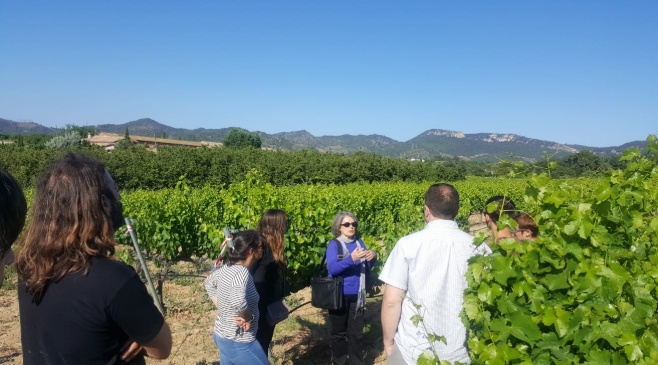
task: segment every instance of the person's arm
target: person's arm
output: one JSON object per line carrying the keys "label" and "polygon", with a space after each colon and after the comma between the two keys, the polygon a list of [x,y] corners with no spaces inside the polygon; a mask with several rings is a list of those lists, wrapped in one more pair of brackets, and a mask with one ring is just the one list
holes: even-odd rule
{"label": "person's arm", "polygon": [[170,354],[172,346],[172,339],[170,329],[166,322],[165,322],[159,332],[155,339],[143,345],[141,345],[134,341],[130,340],[123,346],[121,359],[124,361],[129,362],[143,351],[146,356],[156,359],[166,359]]}
{"label": "person's arm", "polygon": [[394,247],[389,256],[379,277],[380,281],[386,282],[384,296],[382,301],[381,318],[384,346],[387,356],[392,352],[394,344],[394,338],[401,318],[402,302],[408,286],[409,276],[408,278],[409,265],[404,251],[405,243],[402,238]]}
{"label": "person's arm", "polygon": [[128,336],[129,340],[122,350],[122,357],[129,360],[141,353],[159,359],[164,359],[168,357],[172,346],[171,333],[162,315],[155,306],[139,277],[135,274],[117,293],[109,304],[107,310],[114,323]]}
{"label": "person's arm", "polygon": [[367,261],[367,268],[370,269],[376,265],[377,263],[377,253],[373,251],[371,251],[373,255],[373,257],[371,260]]}
{"label": "person's arm", "polygon": [[366,267],[369,269],[373,267],[376,264],[377,260],[377,254],[373,250],[369,250],[361,239],[359,239],[360,244],[364,247],[364,254],[363,259],[365,259]]}
{"label": "person's arm", "polygon": [[254,286],[252,276],[248,272],[244,272],[243,275],[236,279],[233,286],[231,288],[228,298],[231,309],[238,313],[238,317],[234,318],[237,326],[243,327],[244,330],[248,330],[254,315],[249,308],[246,296],[248,285]]}
{"label": "person's arm", "polygon": [[381,320],[383,335],[384,348],[387,355],[390,355],[393,350],[394,344],[394,339],[400,319],[402,307],[402,303],[406,292],[403,290],[390,285],[386,284],[382,302],[381,315]]}
{"label": "person's arm", "polygon": [[353,265],[354,261],[350,252],[343,252],[344,258],[339,262],[337,256],[338,252],[338,248],[336,247],[340,244],[335,240],[331,240],[328,245],[326,253],[327,257],[326,258],[327,266],[329,274],[333,277],[339,276],[343,271]]}
{"label": "person's arm", "polygon": [[156,338],[149,342],[143,345],[147,356],[156,359],[166,359],[170,354],[172,346],[172,338],[170,329],[167,323],[165,322],[162,327]]}
{"label": "person's arm", "polygon": [[377,262],[377,253],[371,250],[368,250],[366,253],[365,257],[366,263],[367,268],[369,269],[375,266]]}
{"label": "person's arm", "polygon": [[204,282],[204,286],[206,290],[208,296],[211,300],[216,309],[217,307],[217,294],[218,296],[217,289],[217,280],[219,273],[219,271],[214,271],[211,275],[206,278]]}

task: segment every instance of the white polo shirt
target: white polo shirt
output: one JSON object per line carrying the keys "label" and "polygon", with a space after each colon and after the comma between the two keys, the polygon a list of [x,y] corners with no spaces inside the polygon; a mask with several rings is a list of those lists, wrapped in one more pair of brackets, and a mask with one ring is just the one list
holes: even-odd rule
{"label": "white polo shirt", "polygon": [[[485,244],[476,248],[473,244],[473,237],[460,230],[456,222],[449,220],[435,220],[428,223],[423,230],[401,238],[390,254],[380,275],[379,279],[387,284],[406,291],[406,295],[416,303],[422,305],[421,314],[429,332],[446,337],[447,345],[440,342],[435,343],[440,360],[456,361],[471,363],[466,347],[467,333],[460,317],[463,305],[463,293],[467,286],[465,275],[468,268],[468,260],[471,256],[492,252]],[[408,364],[415,364],[420,353],[426,349],[432,349],[429,341],[421,326],[415,327],[410,318],[417,313],[410,300],[404,299],[402,306],[401,318],[394,341]]]}

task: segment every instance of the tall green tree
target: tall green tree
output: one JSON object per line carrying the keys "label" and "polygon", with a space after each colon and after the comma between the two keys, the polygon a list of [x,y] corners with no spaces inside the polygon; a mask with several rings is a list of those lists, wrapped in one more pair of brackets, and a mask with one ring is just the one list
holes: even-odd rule
{"label": "tall green tree", "polygon": [[52,139],[45,144],[46,148],[55,149],[62,149],[71,148],[75,146],[80,144],[81,136],[78,132],[73,130],[69,130],[62,134],[54,136]]}
{"label": "tall green tree", "polygon": [[598,173],[604,172],[609,169],[609,166],[604,163],[604,160],[600,157],[587,150],[584,150],[568,156],[559,161],[558,164],[574,171],[576,176],[591,175]]}
{"label": "tall green tree", "polygon": [[85,126],[79,126],[72,124],[66,124],[66,127],[64,133],[73,131],[78,133],[81,137],[82,138],[86,138],[90,135],[92,136],[96,135],[96,131],[93,127]]}
{"label": "tall green tree", "polygon": [[260,138],[257,134],[248,132],[238,129],[233,129],[227,136],[224,141],[224,146],[234,148],[243,148],[248,147],[261,148],[262,142]]}

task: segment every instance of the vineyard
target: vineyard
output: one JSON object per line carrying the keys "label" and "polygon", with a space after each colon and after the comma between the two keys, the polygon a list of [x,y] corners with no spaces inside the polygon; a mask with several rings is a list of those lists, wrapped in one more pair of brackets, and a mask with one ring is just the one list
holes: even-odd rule
{"label": "vineyard", "polygon": [[[637,150],[627,150],[621,159],[627,162],[626,169],[613,171],[603,178],[556,180],[542,174],[523,179],[471,178],[454,183],[460,194],[459,226],[467,231],[471,212],[481,212],[487,199],[494,195],[504,195],[514,200],[518,208],[534,217],[541,231],[536,244],[523,244],[509,239],[492,246],[493,254],[472,259],[467,278],[468,283],[462,316],[469,332],[468,344],[474,365],[520,364],[658,364],[658,169],[657,165],[658,143],[651,138],[644,155]],[[331,237],[330,228],[335,213],[344,210],[353,211],[360,220],[359,231],[368,247],[377,251],[383,259],[400,237],[423,227],[423,196],[430,183],[356,183],[341,185],[315,185],[273,186],[254,170],[247,173],[245,180],[223,189],[212,187],[190,187],[182,177],[173,189],[122,191],[125,216],[134,219],[140,245],[149,258],[159,264],[192,265],[185,272],[191,276],[204,275],[224,240],[223,226],[239,229],[254,228],[262,212],[270,207],[286,210],[289,223],[285,249],[293,291],[306,287]],[[320,311],[309,308],[298,312],[281,327],[276,348],[276,364],[309,363],[325,363],[329,340],[326,319]],[[203,329],[211,328],[214,318],[196,278],[177,277],[165,285],[168,290],[186,290],[184,295],[164,295],[176,336],[183,343],[194,338],[199,347],[215,353],[214,345]],[[377,298],[373,298],[368,332],[370,358],[383,360]],[[204,363],[205,350],[185,352],[188,344],[180,346],[176,362],[189,357],[192,364]],[[290,296],[294,307],[309,299],[305,289]],[[130,244],[125,228],[116,235],[121,243]],[[420,361],[426,364],[439,364],[430,353]],[[491,238],[479,233],[474,239],[479,243]],[[118,251],[120,256],[133,251],[127,247]],[[515,224],[503,217],[499,224]],[[200,269],[193,263],[197,260],[204,263]],[[35,192],[27,190],[29,201]]]}
{"label": "vineyard", "polygon": [[658,277],[658,171],[655,160],[658,145],[653,137],[647,149],[653,158],[641,157],[638,150],[627,150],[621,159],[631,161],[625,171],[615,171],[585,194],[565,183],[548,190],[546,177],[537,177],[529,180],[524,199],[525,208],[533,213],[541,232],[536,244],[521,244],[509,238],[494,246],[494,254],[474,259],[467,275],[469,288],[466,292],[463,317],[470,333],[468,343],[475,364],[658,364],[658,318],[657,313]]}
{"label": "vineyard", "polygon": [[[141,247],[170,261],[193,256],[216,257],[225,238],[221,228],[227,226],[239,230],[255,227],[262,212],[271,207],[286,210],[289,224],[285,252],[289,267],[294,274],[289,278],[294,287],[306,286],[319,261],[331,236],[331,223],[336,213],[345,210],[354,212],[360,221],[359,231],[365,243],[383,257],[383,246],[388,253],[400,237],[424,227],[423,196],[430,184],[410,183],[385,183],[334,185],[305,185],[278,187],[260,182],[256,171],[248,174],[245,182],[234,184],[224,191],[211,188],[189,188],[182,179],[175,188],[155,191],[137,191],[123,194],[124,216],[137,220],[135,225]],[[518,202],[521,209],[525,209],[524,192],[527,185],[525,180],[481,178],[471,178],[454,184],[461,195],[461,206],[458,221],[464,226],[470,213],[483,210],[485,201],[493,195],[503,194]],[[582,196],[587,194],[598,180],[592,179],[569,180]],[[119,231],[118,236],[123,243],[130,244],[129,238]],[[557,186],[562,182],[556,179],[548,185]]]}
{"label": "vineyard", "polygon": [[[484,202],[492,195],[504,195],[514,200],[520,210],[527,212],[536,219],[541,233],[536,244],[522,244],[509,238],[493,246],[493,254],[473,259],[467,276],[469,288],[466,292],[463,317],[469,331],[468,342],[474,364],[658,364],[658,318],[657,313],[658,257],[658,171],[655,160],[658,144],[651,137],[646,156],[638,150],[627,150],[621,159],[629,162],[625,170],[617,170],[600,179],[552,180],[546,176],[535,176],[524,180],[475,178],[455,183],[461,197],[459,224],[466,229],[468,214],[484,210]],[[289,224],[285,252],[291,273],[289,278],[294,288],[306,286],[331,237],[330,226],[336,211],[351,210],[361,221],[359,229],[365,243],[384,258],[399,238],[423,227],[423,195],[429,185],[414,183],[386,183],[277,187],[259,182],[258,172],[252,171],[244,182],[231,185],[228,189],[190,188],[181,179],[175,189],[155,191],[136,191],[124,195],[125,215],[136,219],[140,241],[145,250],[173,261],[193,255],[215,257],[224,238],[221,228],[227,226],[238,229],[254,228],[262,211],[271,207],[287,211]],[[477,235],[476,242],[485,241],[485,235]],[[439,363],[429,355],[427,364]]]}

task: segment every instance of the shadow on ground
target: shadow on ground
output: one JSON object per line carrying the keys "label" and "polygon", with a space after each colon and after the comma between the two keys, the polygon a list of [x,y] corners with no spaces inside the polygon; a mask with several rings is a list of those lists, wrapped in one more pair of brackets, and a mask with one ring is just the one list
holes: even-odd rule
{"label": "shadow on ground", "polygon": [[[318,323],[300,318],[297,319],[300,325],[301,329],[296,335],[299,340],[299,343],[285,351],[283,364],[290,365],[331,365],[331,342],[329,317],[326,311],[322,315],[323,319],[322,323]],[[373,303],[369,303],[364,314],[364,335],[362,343],[364,354],[364,359],[366,364],[381,364],[386,362],[380,358],[383,351],[382,336],[380,317],[381,300],[378,300]],[[287,336],[279,341],[285,342],[293,339]]]}

